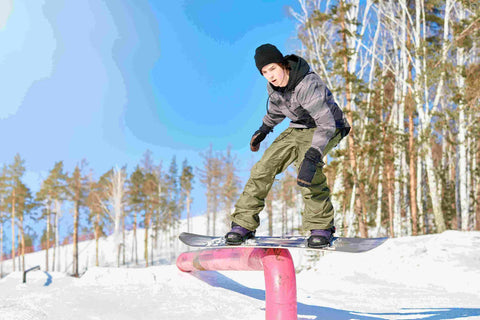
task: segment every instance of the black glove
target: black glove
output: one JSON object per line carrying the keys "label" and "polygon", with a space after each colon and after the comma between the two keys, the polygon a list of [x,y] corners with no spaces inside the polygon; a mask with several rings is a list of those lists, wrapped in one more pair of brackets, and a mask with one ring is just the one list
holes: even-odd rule
{"label": "black glove", "polygon": [[262,124],[262,125],[253,135],[251,139],[250,146],[251,151],[256,152],[258,151],[260,146],[260,142],[264,140],[268,133],[273,131],[272,128],[263,123]]}
{"label": "black glove", "polygon": [[304,187],[310,187],[312,181],[317,169],[317,164],[321,163],[323,165],[322,155],[320,151],[312,147],[310,147],[305,154],[305,157],[302,163],[298,174],[297,181],[297,185]]}

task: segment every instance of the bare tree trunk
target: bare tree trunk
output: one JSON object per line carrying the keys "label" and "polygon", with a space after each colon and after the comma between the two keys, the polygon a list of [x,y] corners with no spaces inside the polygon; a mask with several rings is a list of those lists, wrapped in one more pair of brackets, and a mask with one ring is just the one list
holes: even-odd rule
{"label": "bare tree trunk", "polygon": [[405,213],[406,221],[405,225],[406,231],[406,235],[411,236],[412,234],[412,216],[410,208],[409,191],[408,184],[406,178],[409,174],[409,169],[407,163],[406,157],[406,153],[404,151],[402,154],[402,173],[403,195],[403,204],[405,208]]}
{"label": "bare tree trunk", "polygon": [[[475,200],[476,198],[474,211],[475,213],[475,221],[474,226],[475,230],[480,231],[480,202],[479,204],[480,198],[480,175],[478,174],[477,174],[474,179],[475,179]],[[476,149],[475,157],[474,161],[475,165],[475,169],[471,171],[475,172],[479,169],[480,165],[480,140],[477,140],[475,149]]]}
{"label": "bare tree trunk", "polygon": [[409,158],[410,194],[410,203],[412,218],[412,227],[413,227],[412,231],[413,235],[418,235],[418,218],[416,202],[417,195],[416,194],[416,180],[417,180],[415,164],[416,163],[415,158],[416,156],[414,140],[414,133],[413,112],[414,111],[410,110],[409,115]]}
{"label": "bare tree trunk", "polygon": [[[355,131],[353,127],[348,136],[349,152],[350,165],[350,169],[353,178],[355,190],[359,188],[356,154],[355,149],[356,149],[354,141]],[[362,237],[367,237],[367,233],[364,218],[363,212],[361,210],[361,206],[358,205],[357,194],[352,193],[353,203],[356,203],[354,211],[357,215],[359,226],[359,230]],[[350,85],[347,84],[345,89],[346,91],[346,98],[347,102],[346,109],[346,114],[347,120],[352,126],[354,122],[353,117],[353,111],[351,105],[352,98],[350,89]],[[347,79],[348,77],[348,60],[347,56],[344,56],[344,71]],[[348,51],[346,36],[344,33],[343,37],[344,49]],[[346,27],[344,21],[341,26],[344,30]],[[345,19],[343,16],[343,21]]]}
{"label": "bare tree trunk", "polygon": [[[332,204],[334,208],[334,221],[337,226],[343,226],[343,222],[344,212],[342,204],[344,203],[345,199],[345,183],[343,174],[344,166],[344,155],[337,160],[339,160],[339,164],[337,168],[337,173],[334,181],[332,193]],[[340,147],[343,151],[346,147],[345,142],[343,139],[340,143]],[[339,235],[344,231],[338,230]]]}
{"label": "bare tree trunk", "polygon": [[100,214],[101,213],[97,212],[95,218],[96,219],[95,224],[95,264],[98,268],[99,264],[99,246],[100,228]]}
{"label": "bare tree trunk", "polygon": [[24,272],[25,270],[25,237],[23,225],[23,220],[24,220],[22,215],[20,215],[19,220],[19,228],[21,243],[21,252],[20,250],[21,257],[21,271]]}
{"label": "bare tree trunk", "polygon": [[77,201],[74,206],[74,215],[73,236],[73,259],[72,268],[73,276],[78,277],[79,275],[79,270],[78,265],[79,267],[78,258],[78,238],[79,216],[79,205]]}
{"label": "bare tree trunk", "polygon": [[417,179],[416,184],[416,202],[418,210],[418,225],[419,233],[421,234],[425,234],[424,216],[425,214],[423,208],[423,200],[422,185],[426,183],[426,182],[423,178],[423,168],[422,157],[418,155],[417,157],[416,174]]}
{"label": "bare tree trunk", "polygon": [[354,225],[355,215],[355,199],[354,195],[356,192],[357,185],[356,187],[355,183],[352,188],[351,196],[350,200],[349,207],[347,214],[346,223],[347,229],[347,234],[345,234],[349,237],[353,237],[356,233],[356,230]]}
{"label": "bare tree trunk", "polygon": [[[55,201],[55,242],[54,258],[53,260],[54,264],[57,263],[57,267],[56,270],[59,271],[61,270],[60,250],[59,239],[59,219],[61,215],[61,203],[57,198]],[[58,258],[55,257],[55,252],[58,252]]]}
{"label": "bare tree trunk", "polygon": [[187,232],[190,232],[191,224],[191,201],[192,203],[191,197],[191,193],[189,189],[187,192],[186,202],[187,206]]}
{"label": "bare tree trunk", "polygon": [[211,217],[210,219],[211,214],[211,210],[208,209],[211,209],[211,203],[207,203],[207,227],[206,234],[208,235],[212,235],[210,231],[210,223]]}
{"label": "bare tree trunk", "polygon": [[112,205],[113,209],[114,229],[114,240],[116,253],[117,267],[121,266],[120,265],[121,233],[121,222],[123,210],[124,193],[124,189],[126,176],[124,169],[115,168],[112,172],[111,179],[110,189],[108,193],[109,195],[109,201]]}
{"label": "bare tree trunk", "polygon": [[11,219],[12,245],[11,247],[12,249],[11,253],[12,257],[12,270],[14,273],[15,269],[15,189],[13,189],[12,194],[12,212]]}
{"label": "bare tree trunk", "polygon": [[[446,229],[445,222],[442,211],[438,187],[438,181],[435,175],[434,169],[432,149],[428,138],[426,142],[421,141],[429,131],[431,123],[431,117],[438,104],[439,95],[438,94],[432,108],[429,108],[428,89],[426,85],[427,80],[425,48],[422,45],[425,41],[424,37],[426,37],[424,30],[425,26],[425,18],[423,4],[418,0],[415,4],[415,24],[414,33],[415,57],[414,61],[415,73],[414,85],[415,91],[414,97],[419,115],[420,125],[419,137],[422,149],[422,155],[424,160],[430,194],[431,201],[437,232],[442,232]],[[420,98],[422,92],[426,102],[424,106]],[[441,77],[439,88],[443,80]],[[421,53],[424,53],[422,59]],[[422,91],[422,82],[424,83]],[[423,73],[423,79],[421,76]]]}
{"label": "bare tree trunk", "polygon": [[394,221],[393,198],[392,177],[391,168],[387,166],[387,192],[388,202],[389,222],[389,233],[390,237],[394,237],[395,236],[394,231]]}
{"label": "bare tree trunk", "polygon": [[145,264],[147,268],[149,266],[148,251],[148,234],[149,222],[149,218],[150,214],[146,212],[145,214],[144,225],[145,230],[144,235],[144,254]]}
{"label": "bare tree trunk", "polygon": [[[3,223],[0,223],[0,279],[4,278],[3,277]],[[0,213],[0,221],[2,221],[3,215],[4,214]]]}
{"label": "bare tree trunk", "polygon": [[[3,247],[3,220],[2,222],[3,217],[3,213],[0,212],[0,279],[3,278],[3,262],[4,258]],[[3,198],[1,200],[3,206]]]}
{"label": "bare tree trunk", "polygon": [[217,194],[215,194],[214,197],[213,206],[213,210],[212,215],[213,213],[212,220],[212,235],[216,235],[216,225],[217,215],[218,205]]}
{"label": "bare tree trunk", "polygon": [[47,212],[47,216],[46,235],[46,245],[45,254],[46,252],[45,259],[46,257],[45,266],[45,271],[49,271],[49,256],[50,238],[50,204],[48,201]]}
{"label": "bare tree trunk", "polygon": [[133,234],[133,244],[132,248],[133,252],[133,256],[135,260],[135,264],[138,264],[138,255],[137,236],[137,212],[135,212],[134,215]]}
{"label": "bare tree trunk", "polygon": [[21,245],[20,230],[18,230],[17,235],[17,250],[16,255],[18,266],[19,271],[21,271]]}
{"label": "bare tree trunk", "polygon": [[381,159],[380,162],[378,170],[378,175],[377,196],[377,203],[376,214],[375,223],[376,225],[374,234],[377,238],[380,234],[381,227],[382,207],[383,185],[383,175],[384,167],[383,163],[384,159],[384,153],[383,150],[380,154],[379,158]]}
{"label": "bare tree trunk", "polygon": [[426,153],[424,160],[425,161],[428,181],[433,211],[435,218],[435,223],[438,234],[446,230],[444,216],[443,218],[443,213],[441,207],[441,203],[439,195],[437,185],[438,187],[438,182],[435,176],[433,160],[433,156],[431,146],[427,145],[424,145]]}
{"label": "bare tree trunk", "polygon": [[273,209],[272,205],[273,195],[273,191],[270,191],[267,196],[265,201],[266,205],[267,216],[268,220],[268,228],[269,236],[272,236],[273,234]]}
{"label": "bare tree trunk", "polygon": [[[458,144],[458,174],[460,215],[461,217],[461,230],[466,232],[469,228],[469,216],[470,210],[469,206],[470,202],[469,195],[468,163],[467,156],[467,130],[468,122],[467,124],[466,106],[463,99],[459,99],[457,109],[459,114],[458,123],[457,146]],[[459,45],[456,49],[456,77],[458,94],[462,97],[465,97],[465,77],[462,69],[465,67],[466,62],[464,48]],[[458,16],[459,21],[465,19],[465,11],[461,4],[459,4],[456,11]]]}
{"label": "bare tree trunk", "polygon": [[[57,249],[56,244],[56,235],[54,232],[53,237],[54,235],[54,241],[52,251],[52,271],[55,271],[56,259],[56,253]],[[54,225],[53,226],[54,230],[56,227],[55,222],[55,218],[54,216],[53,221]]]}
{"label": "bare tree trunk", "polygon": [[125,226],[125,214],[122,209],[122,245],[122,255],[123,265],[127,264],[126,263],[126,246],[125,231],[126,233]]}

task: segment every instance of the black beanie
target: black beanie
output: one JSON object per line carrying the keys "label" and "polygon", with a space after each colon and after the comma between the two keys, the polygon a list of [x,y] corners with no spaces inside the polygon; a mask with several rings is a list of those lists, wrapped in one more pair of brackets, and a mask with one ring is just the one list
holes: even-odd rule
{"label": "black beanie", "polygon": [[263,44],[256,49],[254,59],[255,57],[255,62],[257,67],[262,75],[262,68],[267,65],[271,63],[284,63],[284,56],[274,45],[270,44]]}

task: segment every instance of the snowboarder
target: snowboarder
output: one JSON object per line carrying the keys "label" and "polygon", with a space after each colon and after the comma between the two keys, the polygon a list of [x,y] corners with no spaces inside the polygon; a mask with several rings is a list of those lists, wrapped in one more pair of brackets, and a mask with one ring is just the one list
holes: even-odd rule
{"label": "snowboarder", "polygon": [[336,103],[330,91],[317,74],[310,70],[308,63],[302,58],[294,54],[285,56],[272,44],[263,44],[256,49],[254,59],[260,74],[266,78],[269,98],[269,106],[261,126],[253,135],[250,142],[251,151],[258,152],[261,143],[277,124],[287,117],[291,120],[289,127],[279,135],[276,139],[266,150],[262,157],[253,167],[249,178],[231,216],[233,229],[224,236],[228,245],[238,245],[255,236],[255,231],[259,225],[259,214],[264,207],[266,197],[273,184],[276,175],[286,170],[292,162],[298,170],[297,183],[301,188],[305,206],[302,223],[305,230],[310,231],[308,246],[317,248],[329,245],[335,231],[333,223],[334,210],[330,198],[330,192],[322,169],[324,165],[323,158],[350,132],[350,127],[342,111]]}

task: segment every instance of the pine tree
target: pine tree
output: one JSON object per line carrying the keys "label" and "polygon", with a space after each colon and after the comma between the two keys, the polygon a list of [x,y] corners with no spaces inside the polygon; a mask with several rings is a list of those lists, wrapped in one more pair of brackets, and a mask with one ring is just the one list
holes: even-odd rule
{"label": "pine tree", "polygon": [[89,191],[86,203],[89,209],[89,215],[88,217],[94,228],[95,246],[95,265],[100,266],[99,253],[99,238],[106,235],[105,228],[107,224],[107,218],[108,214],[104,208],[104,203],[107,201],[106,196],[106,190],[109,182],[108,178],[112,171],[110,170],[99,178],[97,182],[90,174],[88,184]]}
{"label": "pine tree", "polygon": [[73,203],[74,216],[73,227],[73,255],[72,272],[73,276],[78,277],[79,275],[78,246],[79,226],[80,220],[80,216],[82,208],[86,206],[86,200],[88,196],[88,177],[84,175],[84,171],[86,166],[86,162],[82,161],[80,165],[76,165],[74,170],[68,178],[69,195],[70,199]]}
{"label": "pine tree", "polygon": [[147,268],[149,265],[148,247],[149,241],[149,230],[152,219],[157,211],[159,202],[158,195],[158,180],[156,175],[152,172],[146,172],[144,178],[143,191],[145,195],[145,200],[144,223],[144,227],[145,231],[144,236],[144,256]]}
{"label": "pine tree", "polygon": [[133,232],[132,255],[132,259],[134,258],[135,263],[138,264],[138,254],[137,235],[138,215],[145,211],[144,205],[146,196],[144,190],[145,177],[143,171],[138,164],[135,169],[132,173],[127,183],[127,197],[129,211],[133,213]]}
{"label": "pine tree", "polygon": [[31,194],[30,190],[24,183],[20,181],[18,187],[16,194],[17,196],[17,207],[18,227],[20,239],[20,243],[21,267],[21,271],[24,272],[25,270],[25,264],[26,242],[26,229],[25,220],[27,216],[32,210],[36,205]]}
{"label": "pine tree", "polygon": [[[178,174],[178,169],[175,156],[173,156],[171,160],[169,168],[164,177],[163,182],[166,193],[166,222],[167,229],[172,233],[169,238],[170,241],[172,241],[174,237],[178,232],[177,231],[182,210],[182,204],[180,200],[181,196],[180,184]],[[176,241],[174,241],[174,248],[176,248]]]}
{"label": "pine tree", "polygon": [[16,270],[15,263],[16,250],[15,249],[15,229],[18,212],[18,208],[17,207],[20,200],[22,190],[22,184],[21,179],[25,172],[25,162],[18,153],[14,158],[14,162],[8,166],[7,171],[6,181],[9,192],[9,197],[6,199],[10,207],[11,217],[11,230],[12,234],[11,241],[12,248],[11,252],[12,260],[12,270],[15,271]]}
{"label": "pine tree", "polygon": [[[52,270],[55,271],[55,262],[56,256],[55,254],[58,249],[58,219],[60,215],[59,209],[60,203],[66,199],[67,189],[66,183],[67,175],[63,171],[63,162],[60,161],[55,164],[48,176],[42,183],[41,189],[37,192],[36,197],[37,202],[43,203],[44,209],[42,212],[41,218],[45,218],[46,222],[45,239],[46,263],[45,271],[49,271],[49,249],[51,245],[52,236],[55,243],[55,248],[53,252]],[[51,219],[52,211],[54,215],[53,224],[55,233],[52,234],[51,229],[52,223]],[[51,210],[53,205],[55,205],[55,209]]]}
{"label": "pine tree", "polygon": [[181,194],[182,202],[185,202],[186,206],[187,214],[187,231],[190,232],[191,218],[191,214],[190,210],[192,201],[191,193],[193,188],[193,182],[194,176],[192,167],[188,163],[187,159],[185,159],[182,164],[182,173],[180,177],[180,182]]}
{"label": "pine tree", "polygon": [[6,198],[8,197],[7,172],[7,168],[4,164],[0,173],[0,280],[3,276],[3,266],[4,254],[3,250],[4,240],[3,236],[4,234],[4,224],[7,220],[7,205]]}

